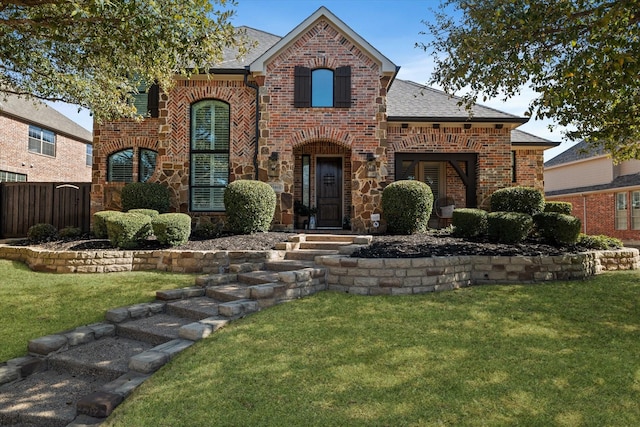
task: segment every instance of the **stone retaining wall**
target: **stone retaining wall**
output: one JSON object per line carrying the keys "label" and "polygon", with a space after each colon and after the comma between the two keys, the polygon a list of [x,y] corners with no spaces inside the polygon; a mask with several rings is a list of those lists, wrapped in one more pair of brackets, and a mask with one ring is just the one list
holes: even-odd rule
{"label": "stone retaining wall", "polygon": [[113,250],[69,251],[54,251],[25,247],[0,246],[0,258],[24,262],[31,270],[55,273],[102,273],[126,271],[165,271],[181,273],[216,273],[224,271],[232,264],[241,264],[245,263],[260,264],[266,261],[283,259],[285,251],[190,251],[168,250],[131,250],[127,251]]}
{"label": "stone retaining wall", "polygon": [[486,284],[529,283],[558,280],[583,279],[605,271],[640,269],[640,257],[638,249],[624,249],[613,251],[598,251],[549,257],[543,256],[512,256],[464,256],[400,259],[376,259],[354,258],[339,255],[319,257],[319,263],[327,268],[327,289],[365,295],[389,294],[394,295],[422,293],[455,289],[475,285]]}

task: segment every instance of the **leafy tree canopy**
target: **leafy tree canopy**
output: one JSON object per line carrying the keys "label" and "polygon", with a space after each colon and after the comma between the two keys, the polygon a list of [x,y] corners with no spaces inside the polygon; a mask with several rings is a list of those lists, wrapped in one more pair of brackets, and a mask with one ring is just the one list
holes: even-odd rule
{"label": "leafy tree canopy", "polygon": [[601,142],[617,161],[640,157],[640,0],[443,0],[433,22],[424,22],[434,38],[432,42],[418,44],[435,55],[436,66],[431,82],[440,85],[449,93],[464,92],[463,99],[468,106],[477,100],[498,97],[506,100],[518,94],[523,86],[528,85],[540,95],[531,103],[527,114],[541,118],[553,118],[559,125],[576,127],[566,133],[573,139],[583,138],[594,144]]}
{"label": "leafy tree canopy", "polygon": [[22,95],[47,100],[59,100],[79,105],[90,109],[98,121],[135,115],[131,94],[156,82],[165,89],[170,88],[176,73],[186,74],[208,70],[210,66],[221,60],[223,49],[240,43],[241,37],[228,21],[235,11],[226,6],[236,6],[233,0],[11,0],[0,2],[0,92]]}

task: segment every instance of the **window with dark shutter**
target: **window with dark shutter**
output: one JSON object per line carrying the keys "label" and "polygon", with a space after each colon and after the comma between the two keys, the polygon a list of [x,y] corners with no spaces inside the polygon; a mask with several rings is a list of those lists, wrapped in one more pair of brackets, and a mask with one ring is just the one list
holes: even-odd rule
{"label": "window with dark shutter", "polygon": [[298,108],[311,107],[311,69],[306,67],[296,66],[294,70],[294,107]]}
{"label": "window with dark shutter", "polygon": [[347,108],[351,107],[351,66],[345,66],[343,67],[339,67],[335,70],[334,77],[334,107],[341,108]]}

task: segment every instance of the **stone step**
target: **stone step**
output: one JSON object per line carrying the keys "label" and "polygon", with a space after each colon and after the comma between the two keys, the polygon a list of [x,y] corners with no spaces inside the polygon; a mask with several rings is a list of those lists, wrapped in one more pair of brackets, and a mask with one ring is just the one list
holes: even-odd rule
{"label": "stone step", "polygon": [[241,317],[259,310],[259,306],[257,301],[246,299],[223,303],[219,305],[219,311],[220,315],[230,318],[236,318]]}
{"label": "stone step", "polygon": [[339,242],[317,241],[310,241],[305,242],[300,242],[300,249],[328,250],[333,250],[338,251],[341,247],[346,246],[352,244],[348,242]]}
{"label": "stone step", "polygon": [[314,261],[316,256],[333,255],[337,253],[335,250],[325,250],[303,249],[298,249],[300,250],[287,251],[285,255],[285,260],[295,260],[310,261]]}
{"label": "stone step", "polygon": [[[171,315],[194,320],[198,320],[218,315],[218,303],[220,302],[206,296],[184,299],[178,301],[168,302],[166,305],[166,313]],[[201,289],[203,296],[206,290],[205,289]]]}
{"label": "stone step", "polygon": [[279,281],[279,277],[278,272],[256,271],[257,272],[244,273],[238,274],[238,282],[239,282],[251,285],[255,285],[267,283],[271,283]]}
{"label": "stone step", "polygon": [[352,235],[323,234],[306,234],[304,237],[304,241],[309,242],[340,242],[345,243],[352,244],[356,236]]}
{"label": "stone step", "polygon": [[76,403],[82,398],[100,389],[108,381],[98,378],[75,375],[51,369],[47,371],[34,374],[19,382],[0,386],[0,425],[5,426],[38,427],[65,427],[75,419],[77,414]]}
{"label": "stone step", "polygon": [[206,291],[206,295],[211,299],[215,299],[224,302],[228,302],[242,299],[246,299],[250,297],[248,285],[246,284],[235,283],[233,284],[207,287]]}
{"label": "stone step", "polygon": [[264,270],[271,271],[278,271],[276,272],[298,270],[311,267],[315,267],[313,261],[298,260],[294,260],[288,259],[290,260],[270,261],[264,263]]}
{"label": "stone step", "polygon": [[205,275],[197,277],[195,282],[197,286],[203,287],[212,286],[231,283],[237,281],[237,274],[228,274],[213,274]]}
{"label": "stone step", "polygon": [[59,371],[65,371],[73,375],[92,377],[100,377],[107,381],[114,380],[127,372],[130,357],[148,350],[152,345],[148,343],[120,337],[109,337],[72,348],[66,351],[52,355],[48,359],[49,368]]}
{"label": "stone step", "polygon": [[149,343],[155,345],[159,345],[178,338],[180,327],[193,322],[192,320],[167,314],[158,314],[153,316],[129,321],[117,324],[117,334],[120,336]]}

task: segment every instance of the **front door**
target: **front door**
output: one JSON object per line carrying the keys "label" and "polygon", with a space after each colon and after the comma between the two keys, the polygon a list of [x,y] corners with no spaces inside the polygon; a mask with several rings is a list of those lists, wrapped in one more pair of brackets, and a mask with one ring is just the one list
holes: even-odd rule
{"label": "front door", "polygon": [[319,157],[317,160],[316,172],[317,218],[317,227],[342,227],[342,158],[338,157]]}

